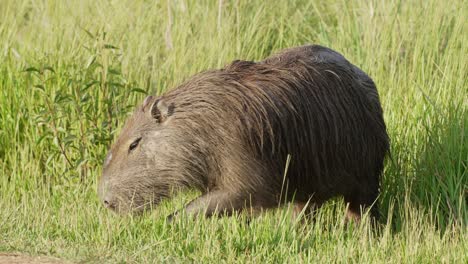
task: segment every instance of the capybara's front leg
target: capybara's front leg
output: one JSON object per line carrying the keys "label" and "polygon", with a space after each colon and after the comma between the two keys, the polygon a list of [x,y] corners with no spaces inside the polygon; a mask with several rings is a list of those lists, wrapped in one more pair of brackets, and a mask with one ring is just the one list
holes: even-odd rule
{"label": "capybara's front leg", "polygon": [[[202,195],[199,197],[187,204],[185,208],[183,209],[187,215],[195,216],[201,214],[206,215],[204,216],[209,217],[215,215],[231,215],[235,212],[239,212],[244,209],[252,207],[252,200],[250,195],[240,192],[235,192],[224,190],[215,190]],[[179,211],[178,211],[168,217],[168,220],[172,220],[175,216],[179,214]]]}
{"label": "capybara's front leg", "polygon": [[241,192],[235,192],[224,190],[214,190],[216,191],[209,192],[197,198],[189,203],[185,208],[185,213],[192,215],[197,215],[201,213],[208,217],[219,214],[222,215],[232,215],[235,211],[240,211],[244,208],[252,206],[248,195],[246,195]]}

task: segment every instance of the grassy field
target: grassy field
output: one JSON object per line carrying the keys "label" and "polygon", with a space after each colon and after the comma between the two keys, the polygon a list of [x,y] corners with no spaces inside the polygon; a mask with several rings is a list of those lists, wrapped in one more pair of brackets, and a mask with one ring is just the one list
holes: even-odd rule
{"label": "grassy field", "polygon": [[[0,252],[19,252],[31,255],[49,255],[72,261],[95,262],[239,262],[262,263],[298,262],[413,263],[468,263],[468,147],[467,143],[468,63],[468,5],[466,1],[415,0],[361,1],[334,0],[320,1],[205,1],[126,1],[0,0]],[[96,189],[106,151],[128,114],[148,94],[160,93],[175,86],[191,75],[205,69],[220,67],[235,59],[261,59],[279,49],[306,43],[316,43],[334,48],[373,77],[378,87],[391,140],[392,159],[387,160],[382,181],[382,192],[378,202],[382,211],[381,226],[375,231],[364,221],[359,225],[343,226],[344,206],[341,199],[330,201],[320,212],[315,223],[305,224],[291,220],[288,208],[266,213],[248,223],[244,217],[215,219],[179,219],[173,224],[165,223],[165,216],[194,197],[196,193],[184,193],[141,217],[118,217],[102,207],[97,198]]]}

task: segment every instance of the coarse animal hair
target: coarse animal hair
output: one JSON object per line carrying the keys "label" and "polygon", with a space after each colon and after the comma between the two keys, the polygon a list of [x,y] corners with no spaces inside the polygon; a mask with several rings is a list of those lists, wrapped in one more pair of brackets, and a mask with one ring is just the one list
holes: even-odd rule
{"label": "coarse animal hair", "polygon": [[[109,154],[118,153],[119,158],[110,161],[105,165],[100,194],[104,192],[106,183],[112,182],[108,192],[120,193],[119,207],[129,200],[140,206],[147,203],[156,204],[163,198],[169,196],[171,188],[184,186],[199,189],[203,195],[188,205],[185,210],[190,213],[204,212],[207,216],[217,212],[229,213],[247,208],[246,203],[255,208],[270,208],[291,200],[303,204],[310,203],[316,206],[335,196],[342,195],[349,205],[348,217],[359,218],[360,208],[372,205],[379,194],[379,179],[383,169],[384,158],[389,149],[389,141],[375,84],[362,70],[348,62],[342,55],[330,49],[316,45],[308,45],[284,50],[260,62],[236,60],[222,69],[206,71],[196,75],[178,87],[157,98],[148,97],[130,118]],[[145,144],[154,146],[145,150],[144,155],[134,162],[127,162],[126,145],[136,134]],[[288,187],[284,197],[280,197],[284,188],[283,179]],[[292,159],[285,173],[285,164],[288,156]],[[377,207],[373,205],[371,213],[377,217]]]}

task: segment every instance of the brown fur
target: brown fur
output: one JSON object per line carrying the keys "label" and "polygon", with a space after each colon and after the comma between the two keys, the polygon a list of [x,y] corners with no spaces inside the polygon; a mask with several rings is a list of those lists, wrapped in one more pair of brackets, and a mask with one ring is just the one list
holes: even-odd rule
{"label": "brown fur", "polygon": [[[98,192],[109,207],[121,212],[141,209],[158,203],[161,199],[169,196],[171,189],[185,186],[199,189],[204,194],[186,206],[185,211],[190,214],[204,213],[208,216],[219,212],[230,213],[244,209],[248,206],[255,208],[270,208],[293,199],[299,204],[310,204],[317,207],[332,197],[342,196],[349,205],[348,214],[353,217],[361,213],[360,208],[370,206],[377,198],[379,191],[379,178],[383,168],[384,158],[390,147],[377,91],[373,82],[368,76],[338,53],[325,47],[314,45],[287,49],[260,62],[236,61],[222,69],[202,72],[178,87],[157,98],[148,97],[129,119],[109,153]],[[136,148],[130,151],[128,146],[137,138],[142,138]],[[288,156],[292,159],[286,172],[285,167]],[[377,208],[374,204],[371,213],[377,217]]]}

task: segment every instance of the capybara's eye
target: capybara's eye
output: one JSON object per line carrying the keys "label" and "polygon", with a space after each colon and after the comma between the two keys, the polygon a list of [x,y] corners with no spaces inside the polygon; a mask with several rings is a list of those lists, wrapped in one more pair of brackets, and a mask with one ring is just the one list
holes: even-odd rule
{"label": "capybara's eye", "polygon": [[129,152],[135,149],[138,145],[142,138],[141,137],[135,140],[135,141],[130,144],[129,148]]}

